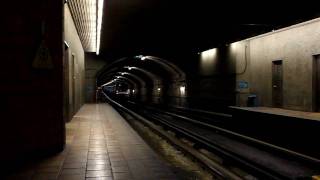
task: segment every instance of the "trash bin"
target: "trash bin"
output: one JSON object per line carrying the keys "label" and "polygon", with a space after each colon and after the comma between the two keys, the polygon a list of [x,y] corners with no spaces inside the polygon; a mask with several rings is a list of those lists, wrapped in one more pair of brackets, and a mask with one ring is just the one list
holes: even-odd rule
{"label": "trash bin", "polygon": [[256,107],[257,105],[257,96],[254,94],[250,94],[248,97],[247,102],[247,106],[250,107]]}

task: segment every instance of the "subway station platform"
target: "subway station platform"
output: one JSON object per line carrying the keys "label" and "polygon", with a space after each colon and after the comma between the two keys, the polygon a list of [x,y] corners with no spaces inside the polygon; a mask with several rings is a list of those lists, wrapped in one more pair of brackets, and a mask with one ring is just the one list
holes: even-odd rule
{"label": "subway station platform", "polygon": [[285,109],[281,108],[263,107],[237,107],[233,106],[230,108],[237,110],[242,110],[255,112],[259,113],[263,113],[276,115],[290,117],[296,118],[309,120],[313,120],[320,121],[320,113],[318,112],[314,112],[298,111]]}
{"label": "subway station platform", "polygon": [[8,179],[21,179],[25,180],[30,179],[45,180],[49,179],[74,180],[91,180],[95,179],[104,180],[119,179],[128,180],[135,179],[143,180],[178,179],[172,171],[169,165],[158,156],[131,127],[120,115],[117,111],[107,104],[85,104],[74,117],[71,122],[66,124],[67,132],[67,144],[65,150],[53,157],[33,163],[10,176]]}

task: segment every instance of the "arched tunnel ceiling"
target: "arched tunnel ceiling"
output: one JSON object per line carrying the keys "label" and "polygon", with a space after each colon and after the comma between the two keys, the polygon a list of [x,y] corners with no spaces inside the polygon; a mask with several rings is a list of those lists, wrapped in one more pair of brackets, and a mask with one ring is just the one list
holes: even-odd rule
{"label": "arched tunnel ceiling", "polygon": [[[122,68],[111,70],[113,71],[107,71],[101,74],[98,80],[98,85],[101,85],[110,81],[114,79],[118,76],[126,77],[127,78],[134,81],[138,81],[138,82],[141,87],[145,87],[146,86],[151,87],[156,83],[162,80],[164,80],[155,74],[147,70],[141,68],[137,69],[135,68],[130,70],[126,68],[122,67]],[[126,73],[122,75],[121,73]]]}
{"label": "arched tunnel ceiling", "polygon": [[133,87],[138,89],[139,88],[145,88],[145,81],[140,81],[140,79],[137,79],[131,76],[118,75],[114,74],[109,76],[108,76],[104,79],[106,80],[105,83],[102,84],[102,86],[105,85],[111,85],[115,83],[125,83],[129,84]]}
{"label": "arched tunnel ceiling", "polygon": [[162,57],[169,57],[178,54],[194,53],[214,47],[218,45],[235,41],[270,31],[276,29],[308,20],[319,16],[319,11],[318,6],[313,6],[306,3],[296,2],[284,3],[273,1],[207,1],[201,0],[197,1],[163,0],[105,0],[101,46],[101,54],[109,61],[115,60],[122,57],[143,54],[147,54],[156,55]]}
{"label": "arched tunnel ceiling", "polygon": [[[105,83],[111,80],[120,75],[124,76],[128,76],[135,79],[137,79],[141,82],[138,84],[147,84],[148,86],[152,86],[158,84],[166,84],[170,83],[174,81],[185,81],[185,73],[178,67],[171,62],[157,57],[151,56],[143,56],[141,57],[134,57],[122,58],[106,66],[100,72],[98,76],[98,81],[100,85]],[[145,83],[141,83],[142,80]]]}
{"label": "arched tunnel ceiling", "polygon": [[124,83],[127,83],[131,85],[129,86],[135,87],[137,85],[136,82],[135,82],[132,80],[128,78],[121,76],[116,77],[119,78],[117,79],[121,81],[122,79]]}

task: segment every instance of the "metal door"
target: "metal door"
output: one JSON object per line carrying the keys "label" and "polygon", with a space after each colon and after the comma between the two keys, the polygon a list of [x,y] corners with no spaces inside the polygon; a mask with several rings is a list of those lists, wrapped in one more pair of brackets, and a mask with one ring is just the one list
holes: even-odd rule
{"label": "metal door", "polygon": [[276,60],[278,61],[273,61],[272,68],[272,88],[273,106],[276,107],[282,107],[283,103],[283,75],[282,60]]}
{"label": "metal door", "polygon": [[320,55],[316,55],[314,56],[313,69],[313,110],[316,112],[320,112]]}
{"label": "metal door", "polygon": [[73,110],[73,114],[77,113],[76,112],[76,61],[75,56],[76,55],[72,54],[72,64],[71,66],[72,70],[71,68],[72,80],[72,98]]}

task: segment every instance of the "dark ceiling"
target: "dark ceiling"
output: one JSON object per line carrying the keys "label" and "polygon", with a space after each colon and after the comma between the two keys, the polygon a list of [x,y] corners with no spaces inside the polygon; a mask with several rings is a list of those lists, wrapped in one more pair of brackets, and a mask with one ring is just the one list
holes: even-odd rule
{"label": "dark ceiling", "polygon": [[268,1],[256,1],[252,3],[242,1],[238,1],[238,3],[227,1],[223,3],[216,1],[205,1],[199,0],[195,1],[163,0],[106,0],[104,9],[103,26],[101,44],[101,55],[110,60],[114,60],[122,57],[143,54],[162,56],[171,56],[181,54],[196,53],[200,51],[212,48],[220,44],[225,44],[267,32],[276,29],[308,20],[320,16],[318,12],[317,6],[309,7],[304,6],[299,3],[290,2],[290,5],[282,5]]}

